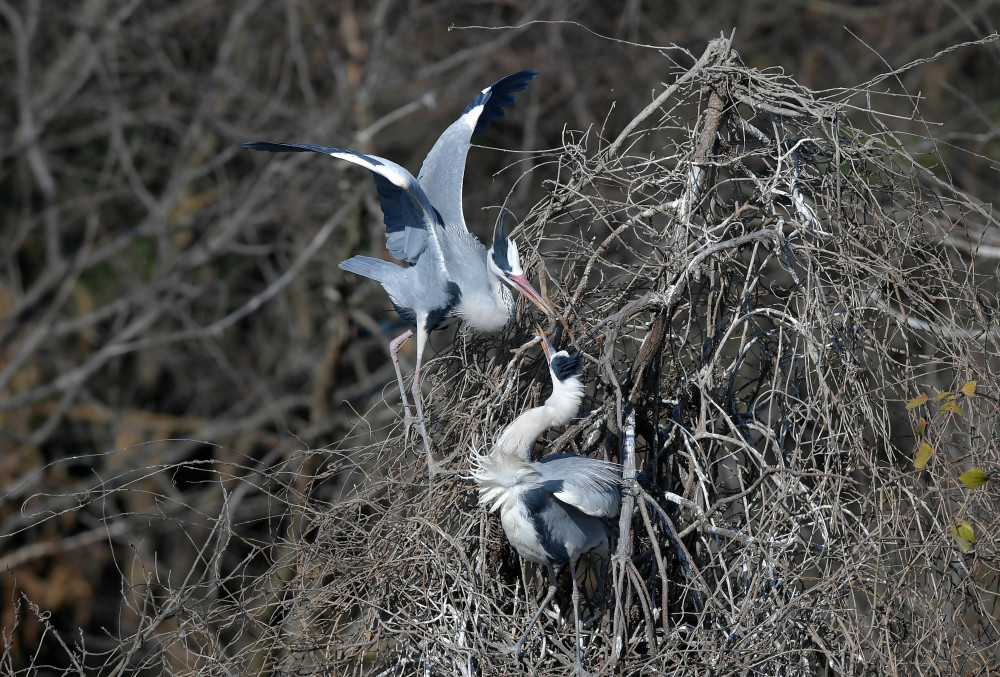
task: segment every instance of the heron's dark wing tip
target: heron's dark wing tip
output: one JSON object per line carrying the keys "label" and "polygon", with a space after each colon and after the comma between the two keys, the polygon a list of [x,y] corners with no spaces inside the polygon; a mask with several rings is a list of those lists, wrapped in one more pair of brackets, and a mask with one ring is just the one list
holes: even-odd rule
{"label": "heron's dark wing tip", "polygon": [[496,83],[499,84],[509,81],[517,81],[522,83],[522,89],[527,86],[529,81],[538,76],[539,72],[532,70],[524,70],[505,77]]}
{"label": "heron's dark wing tip", "polygon": [[277,152],[304,152],[310,149],[303,148],[296,144],[277,143],[258,141],[242,143],[242,146],[247,149],[256,151]]}
{"label": "heron's dark wing tip", "polygon": [[247,142],[241,145],[250,150],[272,152],[278,153],[283,152],[315,152],[328,155],[340,153],[347,153],[368,159],[369,157],[362,154],[340,148],[309,144],[289,143],[279,143],[259,141]]}
{"label": "heron's dark wing tip", "polygon": [[478,97],[470,104],[470,108],[483,102],[484,107],[475,126],[475,133],[480,133],[487,129],[490,123],[505,116],[504,108],[515,102],[513,94],[524,90],[532,79],[537,76],[538,72],[531,70],[525,70],[507,76],[493,83],[490,88],[485,101],[481,101]]}

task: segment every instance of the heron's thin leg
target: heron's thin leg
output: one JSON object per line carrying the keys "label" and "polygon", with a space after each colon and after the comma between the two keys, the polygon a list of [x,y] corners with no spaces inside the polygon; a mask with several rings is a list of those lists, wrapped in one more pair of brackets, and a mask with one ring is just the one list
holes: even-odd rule
{"label": "heron's thin leg", "polygon": [[421,362],[421,356],[419,351],[418,351],[412,391],[421,432],[425,448],[429,477],[433,479],[438,470],[437,465],[433,458],[433,454],[423,415],[422,402],[422,395],[420,390],[419,381]]}
{"label": "heron's thin leg", "polygon": [[575,640],[575,674],[581,676],[587,674],[583,671],[581,659],[581,646],[580,627],[579,608],[580,598],[576,576],[575,565],[574,561],[571,557],[569,562],[573,588],[572,597],[574,616]]}
{"label": "heron's thin leg", "polygon": [[[410,420],[411,416],[407,399],[405,395],[405,389],[401,372],[398,360],[398,352],[401,347],[414,333],[414,329],[411,328],[390,342],[390,355],[396,372],[405,418]],[[406,425],[409,425],[407,420]]]}
{"label": "heron's thin leg", "polygon": [[513,653],[520,654],[523,643],[531,630],[556,592],[557,588],[557,582],[553,565],[547,565],[550,583],[547,593],[533,617],[524,632],[512,648],[495,655],[503,656]]}
{"label": "heron's thin leg", "polygon": [[606,578],[608,571],[609,560],[605,555],[599,554],[601,562],[600,571],[598,578],[596,594],[592,604],[588,596],[588,605],[595,610],[595,615],[581,623],[585,629],[601,619],[606,609],[607,601],[605,594]]}

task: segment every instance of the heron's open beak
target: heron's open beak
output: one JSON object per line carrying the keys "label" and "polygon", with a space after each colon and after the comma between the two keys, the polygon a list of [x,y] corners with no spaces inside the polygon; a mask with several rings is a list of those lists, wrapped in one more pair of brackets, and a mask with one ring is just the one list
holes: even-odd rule
{"label": "heron's open beak", "polygon": [[545,336],[544,332],[540,326],[538,326],[538,332],[541,339],[543,351],[548,362],[551,363],[552,356],[555,352],[555,349]]}
{"label": "heron's open beak", "polygon": [[522,275],[508,274],[505,275],[505,280],[515,287],[545,313],[549,318],[555,318],[556,314],[549,304],[544,301],[541,296],[533,287],[527,278]]}

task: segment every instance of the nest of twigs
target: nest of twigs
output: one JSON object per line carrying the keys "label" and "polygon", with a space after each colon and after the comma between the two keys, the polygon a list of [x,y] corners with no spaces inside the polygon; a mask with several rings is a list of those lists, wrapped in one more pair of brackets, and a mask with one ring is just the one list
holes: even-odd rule
{"label": "nest of twigs", "polygon": [[[551,331],[590,356],[588,399],[578,421],[537,448],[541,454],[566,449],[623,463],[626,491],[605,605],[591,608],[584,641],[587,670],[624,672],[814,674],[862,674],[874,667],[902,663],[930,672],[977,672],[991,663],[996,652],[993,491],[972,492],[951,479],[957,463],[988,467],[998,460],[987,433],[997,417],[992,401],[963,395],[962,415],[936,421],[937,465],[915,472],[916,412],[906,403],[929,387],[948,393],[975,379],[981,392],[996,392],[990,352],[997,333],[987,322],[995,297],[978,294],[976,273],[959,245],[966,219],[988,219],[975,204],[943,186],[933,186],[871,110],[862,129],[845,115],[863,93],[849,90],[818,96],[779,74],[744,67],[721,39],[692,68],[673,72],[671,85],[613,141],[590,134],[567,135],[549,197],[533,207],[517,237],[537,247],[536,268],[562,319]],[[348,453],[358,484],[329,505],[313,505],[288,567],[295,584],[282,605],[285,625],[267,625],[282,671],[357,673],[505,674],[518,659],[490,655],[514,641],[545,588],[541,567],[521,567],[495,519],[480,509],[466,475],[469,452],[546,394],[547,378],[524,316],[517,329],[496,339],[462,336],[434,362],[430,432],[454,474],[429,488],[418,456],[415,436]],[[521,666],[541,675],[568,672],[574,656],[566,577],[563,598],[527,646]],[[949,527],[961,518],[975,525],[975,551],[963,554]],[[347,456],[328,472],[344,473]]]}

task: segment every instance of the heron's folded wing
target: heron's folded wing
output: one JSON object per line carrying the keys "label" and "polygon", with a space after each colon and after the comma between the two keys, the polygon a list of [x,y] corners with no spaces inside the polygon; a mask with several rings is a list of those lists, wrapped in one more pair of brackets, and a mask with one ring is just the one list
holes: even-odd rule
{"label": "heron's folded wing", "polygon": [[621,499],[620,495],[621,479],[620,466],[603,460],[568,454],[559,454],[542,459],[536,466],[545,487],[559,500],[580,510],[589,515],[600,517],[610,517],[618,514]]}
{"label": "heron's folded wing", "polygon": [[462,192],[466,160],[472,134],[484,131],[491,122],[504,116],[504,108],[515,101],[513,94],[524,90],[532,78],[538,74],[534,71],[523,71],[508,76],[494,83],[480,92],[470,103],[460,117],[446,129],[436,142],[425,159],[417,179],[430,201],[439,211],[447,227],[466,228],[462,210]]}
{"label": "heron's folded wing", "polygon": [[386,159],[340,148],[306,144],[259,142],[249,142],[242,145],[248,149],[272,152],[317,152],[361,166],[372,172],[378,191],[386,228],[387,248],[394,257],[413,264],[427,251],[435,257],[446,278],[448,274],[441,248],[437,229],[441,224],[441,216],[434,208],[415,178],[404,168]]}

